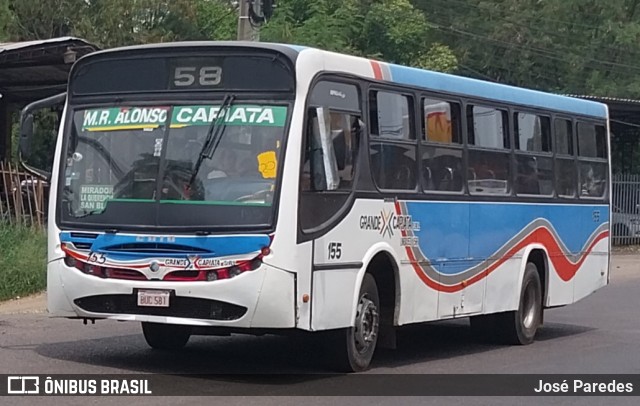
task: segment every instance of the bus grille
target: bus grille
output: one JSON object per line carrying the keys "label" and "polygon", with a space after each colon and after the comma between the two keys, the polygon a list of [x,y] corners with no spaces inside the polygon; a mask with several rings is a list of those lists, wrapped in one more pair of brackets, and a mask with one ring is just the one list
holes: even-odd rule
{"label": "bus grille", "polygon": [[170,299],[170,306],[165,308],[157,307],[139,307],[137,304],[137,298],[135,294],[123,295],[100,295],[81,298],[74,300],[75,304],[86,311],[94,313],[127,314],[163,316],[199,319],[218,320],[235,320],[241,318],[246,312],[248,308],[224,302],[197,298],[183,297],[172,295]]}

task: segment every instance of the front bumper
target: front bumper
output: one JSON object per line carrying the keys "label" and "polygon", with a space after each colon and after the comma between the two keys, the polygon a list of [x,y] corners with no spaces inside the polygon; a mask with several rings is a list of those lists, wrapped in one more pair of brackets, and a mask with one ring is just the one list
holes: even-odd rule
{"label": "front bumper", "polygon": [[[296,323],[295,300],[295,274],[263,264],[257,270],[249,271],[230,279],[205,282],[136,281],[98,278],[69,267],[60,259],[48,264],[48,309],[53,316],[140,321],[198,326],[213,326],[243,328],[294,328]],[[138,289],[158,289],[171,291],[170,308],[138,307],[135,298]]]}

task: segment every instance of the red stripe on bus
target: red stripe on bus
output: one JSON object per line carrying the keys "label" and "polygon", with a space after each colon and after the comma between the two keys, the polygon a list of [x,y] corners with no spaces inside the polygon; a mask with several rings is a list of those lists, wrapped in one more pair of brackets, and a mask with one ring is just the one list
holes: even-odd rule
{"label": "red stripe on bus", "polygon": [[[547,249],[547,252],[552,253],[549,257],[554,266],[556,272],[561,279],[566,282],[570,280],[576,275],[586,258],[591,252],[596,244],[603,239],[609,236],[609,231],[604,231],[598,235],[585,251],[576,264],[569,261],[565,255],[552,255],[555,253],[562,253],[560,246],[551,232],[545,227],[539,227],[526,236],[512,247],[500,258],[484,270],[464,281],[453,285],[446,285],[432,279],[427,275],[418,263],[411,247],[405,247],[408,258],[414,270],[423,283],[436,290],[449,293],[457,292],[483,279],[518,252],[529,244],[540,243]],[[397,215],[401,215],[400,203],[395,203]],[[404,229],[401,234],[405,236]]]}
{"label": "red stripe on bus", "polygon": [[375,61],[370,61],[373,71],[375,80],[376,79],[381,80],[383,79],[383,77],[382,69],[379,62]]}

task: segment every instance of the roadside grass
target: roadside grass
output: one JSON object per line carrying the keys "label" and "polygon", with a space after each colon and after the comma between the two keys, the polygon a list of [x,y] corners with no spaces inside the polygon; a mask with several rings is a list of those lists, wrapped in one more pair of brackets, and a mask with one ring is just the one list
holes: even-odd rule
{"label": "roadside grass", "polygon": [[43,291],[46,286],[46,272],[47,242],[45,230],[21,226],[11,225],[0,223],[0,301]]}

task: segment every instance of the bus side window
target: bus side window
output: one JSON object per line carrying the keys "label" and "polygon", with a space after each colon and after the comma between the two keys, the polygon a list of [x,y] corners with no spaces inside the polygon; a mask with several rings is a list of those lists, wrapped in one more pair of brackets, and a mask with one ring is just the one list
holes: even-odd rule
{"label": "bus side window", "polygon": [[468,153],[469,167],[467,182],[470,194],[509,195],[511,190],[511,173],[509,143],[509,138],[507,129],[508,117],[506,111],[490,107],[471,105],[467,107],[469,147]]}
{"label": "bus side window", "polygon": [[555,180],[557,195],[564,198],[572,198],[575,196],[577,180],[576,162],[573,157],[574,152],[573,139],[573,125],[570,119],[556,118],[554,122],[555,148],[556,155],[555,162]]}
{"label": "bus side window", "polygon": [[422,153],[422,170],[423,190],[428,191],[451,192],[463,192],[463,154],[461,134],[461,109],[459,103],[433,98],[422,98],[422,140],[423,144]]}
{"label": "bus side window", "polygon": [[603,125],[598,125],[582,122],[578,122],[577,126],[578,144],[578,157],[579,161],[578,170],[580,188],[579,193],[581,197],[592,198],[602,198],[605,196],[608,173],[607,167],[606,130]]}
{"label": "bus side window", "polygon": [[370,107],[370,126],[371,136],[369,148],[372,176],[377,187],[384,190],[412,190],[416,188],[418,168],[416,162],[417,142],[413,126],[413,100],[411,96],[393,92],[379,91],[370,91],[369,95]]}

